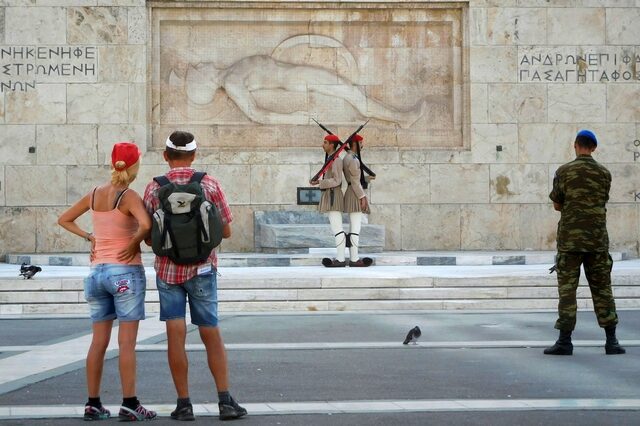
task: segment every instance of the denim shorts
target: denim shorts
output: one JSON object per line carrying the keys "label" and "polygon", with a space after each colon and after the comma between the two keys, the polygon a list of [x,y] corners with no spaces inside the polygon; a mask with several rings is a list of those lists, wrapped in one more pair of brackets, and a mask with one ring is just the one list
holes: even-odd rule
{"label": "denim shorts", "polygon": [[84,294],[90,308],[91,319],[95,322],[117,319],[121,321],[133,321],[145,319],[145,310],[144,303],[146,288],[146,277],[143,265],[107,264],[99,264],[91,267],[90,275],[84,279]]}
{"label": "denim shorts", "polygon": [[186,305],[187,299],[189,304],[191,319],[191,323],[198,326],[207,326],[216,327],[218,323],[217,310],[218,306],[217,293],[217,275],[214,269],[214,272],[202,275],[198,275],[188,280],[182,284],[169,284],[157,277],[156,282],[159,294],[160,306],[160,321],[185,318],[186,314]]}

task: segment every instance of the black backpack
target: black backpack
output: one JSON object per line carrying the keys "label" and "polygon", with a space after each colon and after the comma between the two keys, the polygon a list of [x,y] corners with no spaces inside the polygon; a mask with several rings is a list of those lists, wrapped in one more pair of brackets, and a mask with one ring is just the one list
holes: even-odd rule
{"label": "black backpack", "polygon": [[172,182],[165,176],[160,176],[153,178],[160,186],[158,193],[160,207],[153,215],[153,220],[151,236],[153,252],[159,256],[167,256],[176,264],[189,264],[200,263],[208,258],[212,250],[221,243],[223,226],[219,212],[215,205],[206,199],[200,183],[206,172],[195,172],[187,184],[181,185]]}

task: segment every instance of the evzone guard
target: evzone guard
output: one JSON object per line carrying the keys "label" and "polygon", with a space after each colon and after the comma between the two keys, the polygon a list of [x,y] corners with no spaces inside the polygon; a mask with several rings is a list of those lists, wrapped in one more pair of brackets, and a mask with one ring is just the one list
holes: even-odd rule
{"label": "evzone guard", "polygon": [[[320,212],[328,214],[335,241],[337,252],[336,259],[325,258],[321,261],[325,267],[346,267],[345,252],[345,247],[349,247],[350,255],[349,267],[364,267],[372,265],[372,259],[367,257],[360,259],[358,253],[359,235],[362,219],[362,213],[369,213],[369,205],[364,190],[367,184],[362,170],[367,171],[371,179],[375,178],[375,174],[362,163],[359,157],[361,146],[363,139],[358,133],[367,123],[360,126],[344,143],[326,127],[316,121],[316,123],[328,133],[323,142],[323,148],[325,152],[325,163],[322,168],[309,182],[313,185],[319,185],[323,193],[318,207]],[[345,234],[342,225],[342,212],[349,213],[350,225],[349,234]],[[348,184],[347,190],[343,199],[341,190],[342,174],[343,172]],[[344,149],[355,149],[355,153],[351,152],[341,159],[340,155]]]}
{"label": "evzone guard", "polygon": [[[360,157],[364,142],[363,137],[356,133],[353,137],[349,138],[347,152],[343,159],[343,172],[348,185],[344,196],[343,211],[349,214],[350,227],[347,236],[346,245],[349,249],[350,258],[349,267],[369,267],[372,263],[372,259],[368,257],[360,258],[358,253],[359,241],[359,237],[362,221],[362,215],[370,213],[369,205],[364,188],[368,184],[364,176]],[[375,175],[368,177],[374,179]]]}
{"label": "evzone guard", "polygon": [[[346,235],[343,230],[342,219],[343,204],[344,202],[342,188],[343,163],[339,155],[335,155],[333,160],[329,167],[321,179],[311,180],[310,185],[319,185],[322,194],[318,209],[322,213],[327,213],[332,231],[334,235],[337,252],[336,258],[332,259],[327,258],[323,259],[324,266],[331,267],[344,267],[346,264],[345,257]],[[341,144],[339,138],[335,135],[329,134],[324,138],[323,145],[323,149],[325,152],[325,160],[336,153]]]}

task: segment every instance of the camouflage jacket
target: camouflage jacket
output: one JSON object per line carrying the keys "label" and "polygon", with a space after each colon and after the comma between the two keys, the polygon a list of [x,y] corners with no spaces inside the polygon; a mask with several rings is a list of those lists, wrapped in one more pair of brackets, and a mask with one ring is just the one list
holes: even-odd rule
{"label": "camouflage jacket", "polygon": [[554,177],[552,191],[549,196],[551,200],[561,205],[561,215],[557,231],[557,249],[561,252],[568,252],[572,251],[581,252],[608,251],[609,243],[606,222],[606,203],[609,198],[609,192],[611,184],[611,174],[606,168],[597,162],[590,155],[580,155],[573,161],[558,168]]}

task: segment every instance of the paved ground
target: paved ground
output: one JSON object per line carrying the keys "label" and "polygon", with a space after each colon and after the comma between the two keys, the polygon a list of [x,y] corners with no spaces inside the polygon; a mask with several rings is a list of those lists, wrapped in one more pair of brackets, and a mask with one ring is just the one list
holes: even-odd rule
{"label": "paved ground", "polygon": [[[572,411],[539,412],[533,413],[528,411],[518,412],[485,412],[457,413],[453,412],[405,413],[400,415],[392,413],[374,414],[361,413],[357,414],[323,415],[296,415],[247,417],[229,424],[236,426],[276,426],[280,425],[293,426],[333,426],[338,425],[361,426],[388,426],[393,424],[411,426],[440,425],[473,426],[507,426],[530,425],[546,426],[555,425],[580,426],[587,425],[605,425],[638,426],[638,413],[602,411]],[[0,421],[1,425],[21,426],[86,425],[81,419],[73,419],[55,420],[51,419],[41,420],[22,420]],[[198,426],[224,423],[210,417],[200,417],[186,425]],[[181,423],[163,417],[148,424],[155,426],[177,426]],[[107,426],[118,424],[115,419],[98,424]]]}
{"label": "paved ground", "polygon": [[[573,357],[544,357],[541,349],[555,340],[554,312],[450,312],[251,314],[224,315],[221,324],[229,354],[232,391],[252,414],[237,424],[254,425],[386,425],[390,424],[531,425],[565,424],[570,425],[640,425],[640,311],[620,311],[619,337],[629,352],[622,356],[606,356],[602,347],[604,334],[597,326],[592,312],[580,312],[574,339],[576,346]],[[90,323],[86,318],[47,318],[0,318],[0,425],[62,425],[79,423],[79,414],[86,397],[83,360]],[[176,424],[167,417],[176,399],[166,362],[162,324],[153,316],[142,323],[138,357],[138,395],[144,403],[157,408],[162,417],[153,424]],[[189,334],[191,395],[199,415],[195,424],[217,423],[214,387],[195,328]],[[109,352],[103,381],[102,400],[115,411],[120,400],[116,350]],[[417,346],[400,345],[408,329],[418,324],[424,333]]]}

